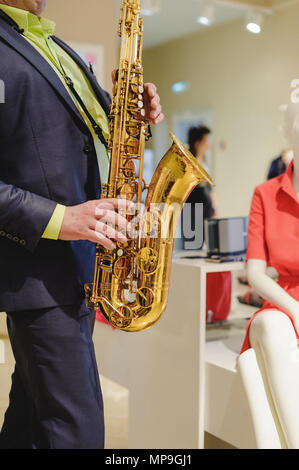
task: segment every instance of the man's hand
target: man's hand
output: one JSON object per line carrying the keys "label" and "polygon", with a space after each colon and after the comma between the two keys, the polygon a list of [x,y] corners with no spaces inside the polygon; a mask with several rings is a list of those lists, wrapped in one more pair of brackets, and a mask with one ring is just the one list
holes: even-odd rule
{"label": "man's hand", "polygon": [[127,234],[129,227],[129,223],[126,218],[116,212],[116,209],[125,209],[129,213],[135,210],[135,204],[125,199],[104,199],[100,200],[89,201],[83,204],[71,207],[67,207],[65,213],[59,236],[60,240],[70,241],[87,240],[101,245],[111,250],[117,247],[111,239],[118,241],[122,243],[127,243],[127,238],[118,230],[121,229]]}
{"label": "man's hand", "polygon": [[[157,89],[155,85],[151,83],[146,83],[144,86],[144,104],[146,113],[145,118],[149,123],[157,125],[163,121],[165,116],[162,112],[162,107],[160,103],[160,98],[157,92]],[[112,73],[112,79],[113,83],[115,83],[117,71],[115,69]]]}
{"label": "man's hand", "polygon": [[155,85],[151,83],[146,83],[144,86],[144,102],[145,106],[146,118],[150,123],[157,125],[161,123],[164,119],[164,115],[162,112],[162,107],[160,103],[160,98],[157,92],[157,89]]}

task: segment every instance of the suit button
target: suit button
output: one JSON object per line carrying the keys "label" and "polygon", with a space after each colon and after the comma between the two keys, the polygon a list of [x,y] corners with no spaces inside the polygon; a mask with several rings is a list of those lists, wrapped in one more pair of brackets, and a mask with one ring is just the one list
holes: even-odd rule
{"label": "suit button", "polygon": [[6,234],[6,238],[9,238],[7,239],[12,240],[13,238],[14,237],[10,234]]}
{"label": "suit button", "polygon": [[14,237],[13,240],[14,242],[19,243],[19,238],[18,237]]}
{"label": "suit button", "polygon": [[92,152],[92,147],[91,145],[87,143],[84,147],[83,152],[84,150],[84,153],[88,154]]}
{"label": "suit button", "polygon": [[26,241],[24,240],[20,240],[19,244],[20,243],[23,247],[24,246],[26,245]]}
{"label": "suit button", "polygon": [[0,232],[0,236],[5,236],[6,234],[6,232],[2,230]]}

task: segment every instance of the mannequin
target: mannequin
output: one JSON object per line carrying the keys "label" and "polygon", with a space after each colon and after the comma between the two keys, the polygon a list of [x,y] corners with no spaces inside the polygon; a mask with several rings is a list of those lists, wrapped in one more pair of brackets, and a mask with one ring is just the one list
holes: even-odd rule
{"label": "mannequin", "polygon": [[[249,331],[249,338],[251,347],[240,356],[239,365],[248,397],[256,427],[264,430],[267,436],[260,435],[258,439],[258,447],[265,445],[269,448],[280,448],[299,449],[299,352],[298,343],[299,321],[299,297],[295,298],[276,282],[267,275],[267,263],[264,259],[247,258],[248,279],[251,285],[263,298],[276,305],[277,307],[259,312],[252,321]],[[286,135],[291,142],[294,152],[294,167],[292,179],[293,188],[297,194],[297,200],[299,204],[299,104],[291,101],[286,112],[285,127]],[[264,414],[260,409],[263,402]],[[289,313],[293,320],[286,314],[282,311]],[[280,249],[284,250],[283,242]],[[257,413],[258,407],[262,413]],[[268,423],[266,427],[264,420]],[[291,282],[296,282],[294,278]]]}

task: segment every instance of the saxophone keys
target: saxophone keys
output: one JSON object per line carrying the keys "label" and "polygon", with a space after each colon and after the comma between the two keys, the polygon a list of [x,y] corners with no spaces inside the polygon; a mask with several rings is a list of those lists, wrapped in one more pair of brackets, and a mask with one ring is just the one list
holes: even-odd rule
{"label": "saxophone keys", "polygon": [[127,124],[126,130],[129,135],[136,138],[139,138],[140,132],[140,123],[139,121],[135,119],[131,119]]}
{"label": "saxophone keys", "polygon": [[113,256],[108,254],[104,254],[100,257],[99,264],[100,269],[108,273],[112,273],[113,266],[114,260]]}
{"label": "saxophone keys", "polygon": [[132,200],[134,198],[136,190],[134,185],[128,184],[130,183],[125,183],[120,189],[120,195],[124,198],[128,200]]}
{"label": "saxophone keys", "polygon": [[139,86],[138,90],[141,95],[144,93],[144,88],[141,84],[141,86]]}
{"label": "saxophone keys", "polygon": [[132,267],[132,262],[130,258],[125,256],[122,256],[115,262],[113,270],[114,274],[118,279],[122,279],[123,280],[127,279],[130,274]]}
{"label": "saxophone keys", "polygon": [[155,296],[153,290],[147,287],[145,287],[138,290],[136,295],[136,299],[138,303],[141,307],[148,308],[153,304]]}
{"label": "saxophone keys", "polygon": [[137,265],[141,272],[145,273],[146,274],[152,274],[157,270],[159,262],[157,253],[154,249],[147,247],[143,247],[138,253],[136,257],[136,261]]}
{"label": "saxophone keys", "polygon": [[141,110],[142,109],[144,105],[143,102],[144,101],[139,100],[138,102],[138,106]]}
{"label": "saxophone keys", "polygon": [[131,137],[127,140],[126,145],[126,150],[127,154],[135,155],[138,153],[139,143],[138,139],[135,138],[135,137]]}
{"label": "saxophone keys", "polygon": [[126,305],[122,305],[110,313],[109,318],[110,323],[117,328],[123,329],[127,328],[131,325],[133,318],[133,311]]}
{"label": "saxophone keys", "polygon": [[126,178],[135,178],[136,174],[136,170],[134,162],[131,160],[130,160],[126,162],[124,169],[124,174]]}

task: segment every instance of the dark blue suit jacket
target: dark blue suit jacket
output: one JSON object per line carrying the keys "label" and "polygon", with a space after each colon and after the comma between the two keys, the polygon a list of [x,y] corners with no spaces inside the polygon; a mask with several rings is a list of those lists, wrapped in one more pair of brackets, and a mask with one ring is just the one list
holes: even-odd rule
{"label": "dark blue suit jacket", "polygon": [[[93,139],[86,125],[64,85],[53,69],[34,47],[5,21],[0,17],[0,79],[5,83],[5,104],[0,104],[0,311],[15,311],[78,303],[83,297],[83,283],[92,281],[95,245],[86,241],[74,242],[55,241],[40,239],[58,202],[69,207],[100,197],[100,179]],[[100,103],[108,116],[111,98],[99,86],[94,76],[78,55],[59,39],[53,38],[69,53],[86,74]]]}

